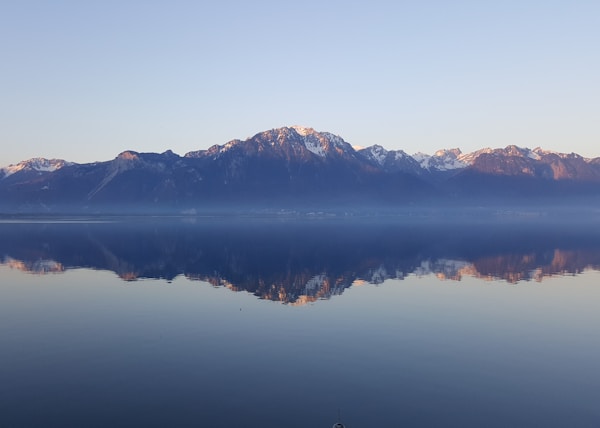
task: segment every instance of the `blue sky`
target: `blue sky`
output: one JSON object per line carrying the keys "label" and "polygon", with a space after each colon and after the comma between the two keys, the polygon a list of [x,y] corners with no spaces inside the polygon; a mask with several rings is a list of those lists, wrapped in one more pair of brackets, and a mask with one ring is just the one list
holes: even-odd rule
{"label": "blue sky", "polygon": [[503,147],[509,144],[578,153],[591,157],[600,156],[600,1],[324,1],[37,1],[20,0],[0,2],[0,146],[0,166],[37,156],[83,162],[112,159],[123,150],[162,152],[169,149],[181,154],[281,126],[297,124],[339,134],[352,145],[380,144],[387,148],[431,153],[440,148],[460,147],[465,153],[484,147]]}

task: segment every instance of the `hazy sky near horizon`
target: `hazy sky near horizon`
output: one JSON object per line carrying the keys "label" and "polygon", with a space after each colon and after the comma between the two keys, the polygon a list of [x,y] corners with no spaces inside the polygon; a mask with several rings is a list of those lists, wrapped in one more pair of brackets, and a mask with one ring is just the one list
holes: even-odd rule
{"label": "hazy sky near horizon", "polygon": [[0,93],[0,167],[36,156],[86,162],[111,159],[124,150],[160,152],[170,149],[179,154],[251,136],[263,130],[297,124],[340,135],[352,145],[367,146],[375,144],[412,153],[455,147],[468,152],[484,147],[503,147],[509,144],[600,157],[600,1],[426,1],[214,1],[19,1],[0,1]]}

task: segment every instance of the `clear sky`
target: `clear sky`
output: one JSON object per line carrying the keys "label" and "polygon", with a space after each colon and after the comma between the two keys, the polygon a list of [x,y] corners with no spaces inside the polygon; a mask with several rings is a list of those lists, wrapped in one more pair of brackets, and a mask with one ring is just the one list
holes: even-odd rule
{"label": "clear sky", "polygon": [[170,149],[179,154],[254,135],[262,130],[297,124],[337,134],[353,145],[380,144],[389,149],[431,153],[440,148],[460,147],[465,153],[484,147],[502,147],[512,144],[600,157],[600,1],[507,0],[441,1],[340,1],[314,0],[292,1],[126,1],[0,0],[0,167],[36,156],[83,162],[112,159],[123,150],[161,152]]}

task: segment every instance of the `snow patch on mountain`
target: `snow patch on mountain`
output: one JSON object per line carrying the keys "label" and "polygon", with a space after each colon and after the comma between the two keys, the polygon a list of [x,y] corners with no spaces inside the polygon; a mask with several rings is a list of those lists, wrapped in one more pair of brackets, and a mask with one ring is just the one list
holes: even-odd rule
{"label": "snow patch on mountain", "polygon": [[543,154],[525,147],[521,147],[514,145],[510,145],[503,149],[497,149],[492,152],[501,153],[505,155],[518,157],[529,158],[535,160],[540,160]]}
{"label": "snow patch on mountain", "polygon": [[423,168],[427,168],[429,164],[429,159],[433,156],[424,153],[422,152],[418,152],[412,155],[412,156]]}
{"label": "snow patch on mountain", "polygon": [[310,134],[315,132],[314,129],[306,127],[295,125],[290,127],[290,128],[294,129],[298,134],[302,136],[306,136]]}
{"label": "snow patch on mountain", "polygon": [[402,150],[387,150],[379,145],[374,145],[360,150],[356,153],[361,157],[367,160],[385,172],[394,174],[399,173],[403,173],[419,175],[423,172],[421,167],[415,159]]}
{"label": "snow patch on mountain", "polygon": [[304,139],[304,144],[306,148],[306,149],[320,157],[325,157],[326,153],[324,149],[318,140],[318,139],[309,138],[308,139],[306,135]]}
{"label": "snow patch on mountain", "polygon": [[322,135],[327,139],[335,146],[339,148],[341,148],[345,150],[348,148],[352,149],[351,145],[347,143],[344,139],[337,135],[327,132],[321,132],[320,134]]}
{"label": "snow patch on mountain", "polygon": [[405,152],[401,150],[397,150],[396,152],[395,150],[395,160],[401,160],[405,159],[410,158],[410,155],[409,155]]}

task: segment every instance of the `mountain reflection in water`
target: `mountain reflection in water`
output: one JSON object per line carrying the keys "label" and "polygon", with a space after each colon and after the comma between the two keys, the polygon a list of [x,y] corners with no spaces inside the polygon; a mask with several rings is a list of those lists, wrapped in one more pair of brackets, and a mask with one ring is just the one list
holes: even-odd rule
{"label": "mountain reflection in water", "polygon": [[16,269],[40,274],[61,272],[72,268],[87,268],[113,271],[124,280],[130,281],[143,278],[172,279],[180,275],[237,291],[246,291],[260,298],[292,304],[302,304],[339,295],[354,284],[377,284],[389,279],[402,279],[409,275],[434,275],[443,280],[459,281],[464,275],[493,280],[501,279],[514,284],[524,281],[541,281],[548,276],[580,273],[587,269],[600,270],[600,232],[598,228],[572,225],[490,224],[463,225],[362,221],[283,221],[149,220],[140,221],[39,223],[0,224],[0,262]]}

